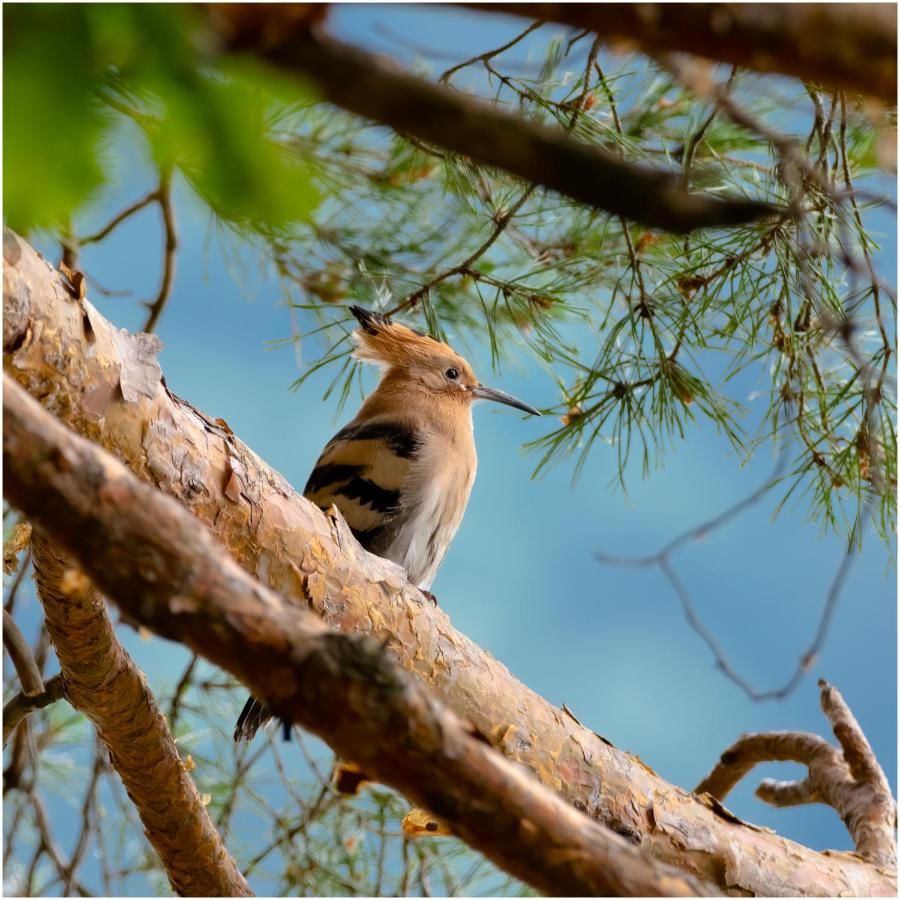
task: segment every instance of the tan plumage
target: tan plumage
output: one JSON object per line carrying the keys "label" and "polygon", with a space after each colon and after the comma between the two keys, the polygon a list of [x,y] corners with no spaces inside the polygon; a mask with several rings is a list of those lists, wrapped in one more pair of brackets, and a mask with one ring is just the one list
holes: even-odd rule
{"label": "tan plumage", "polygon": [[[361,324],[355,333],[357,358],[382,366],[382,377],[375,391],[368,397],[354,419],[331,439],[318,459],[303,493],[324,511],[334,503],[364,549],[404,566],[411,581],[427,592],[461,521],[474,481],[477,463],[471,409],[474,399],[492,399],[538,415],[538,411],[508,395],[480,384],[467,361],[444,343],[384,317],[357,307],[350,308]],[[270,716],[264,705],[250,698],[236,725],[235,740],[249,739]]]}

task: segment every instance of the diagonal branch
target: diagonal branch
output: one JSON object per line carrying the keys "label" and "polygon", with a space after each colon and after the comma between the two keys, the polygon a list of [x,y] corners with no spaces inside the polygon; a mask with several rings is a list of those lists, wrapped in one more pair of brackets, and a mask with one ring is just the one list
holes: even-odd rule
{"label": "diagonal branch", "polygon": [[233,52],[250,51],[283,71],[312,79],[323,98],[351,112],[390,126],[395,130],[454,151],[590,205],[664,231],[686,232],[699,228],[731,226],[757,220],[778,211],[767,203],[739,198],[721,198],[686,192],[676,174],[629,163],[609,152],[568,137],[563,130],[535,123],[444,87],[419,79],[376,57],[323,36],[312,37],[304,28],[286,26],[278,41],[259,39],[258,30],[271,24],[272,6],[219,4],[211,6],[211,26]]}
{"label": "diagonal branch", "polygon": [[735,823],[655,774],[633,755],[621,751],[521,684],[505,667],[455,629],[444,612],[427,601],[396,566],[362,552],[345,527],[327,519],[233,434],[224,422],[210,418],[169,392],[162,381],[152,341],[115,328],[86,301],[72,301],[57,274],[23,241],[9,230],[4,236],[4,363],[6,370],[76,431],[93,438],[122,459],[138,476],[177,498],[215,533],[241,565],[279,593],[315,610],[330,626],[387,640],[402,666],[432,688],[460,716],[472,722],[501,752],[528,767],[572,805],[650,850],[657,858],[683,867],[721,888],[758,894],[811,893],[825,885],[830,894],[893,892],[893,878],[851,857],[823,855],[772,834]]}
{"label": "diagonal branch", "polygon": [[555,22],[594,31],[607,43],[630,46],[651,54],[662,51],[682,51],[763,72],[776,72],[842,89],[871,94],[891,104],[896,103],[897,75],[897,17],[894,3],[610,3],[598,4],[564,3],[469,3],[490,13],[513,14],[532,19]]}
{"label": "diagonal branch", "polygon": [[247,896],[252,894],[216,830],[194,783],[183,764],[169,729],[138,667],[118,641],[103,602],[89,580],[74,568],[72,562],[37,531],[33,538],[35,579],[45,614],[46,625],[60,662],[66,698],[92,721],[142,821],[148,839],[158,853],[174,890],[184,896]]}
{"label": "diagonal branch", "polygon": [[[373,638],[328,631],[316,616],[270,591],[241,569],[181,505],[140,481],[109,454],[65,428],[8,376],[4,375],[4,491],[35,525],[65,546],[127,613],[168,638],[179,640],[242,679],[277,712],[326,738],[338,753],[351,756],[369,771],[445,819],[462,838],[509,871],[539,889],[558,895],[688,896],[707,893],[699,881],[657,861],[625,839],[590,820],[492,748],[399,667]],[[48,581],[59,582],[64,564],[42,536],[35,539],[35,566],[45,606]],[[72,620],[65,627],[48,611],[48,626],[65,666],[70,649],[65,639],[86,625]],[[117,684],[109,699],[129,701],[123,710],[138,704]],[[196,874],[216,871],[207,859],[193,858]],[[176,884],[181,892],[196,894],[206,893],[198,883]],[[109,740],[116,766],[126,748]],[[110,683],[109,668],[94,666],[102,682]],[[187,788],[183,785],[164,800],[167,807]],[[143,755],[150,749],[146,744],[132,749]],[[134,800],[138,785],[127,785]]]}

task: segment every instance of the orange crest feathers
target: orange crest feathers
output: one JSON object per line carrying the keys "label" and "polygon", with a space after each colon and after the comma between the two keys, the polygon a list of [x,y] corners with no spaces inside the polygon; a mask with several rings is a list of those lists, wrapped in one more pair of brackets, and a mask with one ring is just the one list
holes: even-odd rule
{"label": "orange crest feathers", "polygon": [[425,364],[441,358],[458,356],[449,346],[438,340],[398,322],[394,322],[383,315],[354,305],[349,308],[361,325],[353,334],[357,346],[354,355],[359,359],[389,367],[396,366],[400,367]]}

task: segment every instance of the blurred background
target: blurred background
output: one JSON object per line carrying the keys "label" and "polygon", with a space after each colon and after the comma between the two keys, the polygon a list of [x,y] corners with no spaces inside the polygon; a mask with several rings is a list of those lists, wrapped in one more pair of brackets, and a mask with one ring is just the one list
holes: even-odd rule
{"label": "blurred background", "polygon": [[[577,456],[560,456],[533,478],[543,451],[523,447],[559,427],[558,417],[525,418],[509,408],[483,405],[474,410],[479,473],[464,521],[432,589],[455,626],[502,661],[516,676],[555,705],[566,704],[583,724],[637,755],[668,781],[689,789],[707,773],[722,751],[742,732],[781,729],[831,734],[818,706],[817,677],[838,685],[864,729],[896,792],[897,706],[897,618],[894,534],[885,544],[869,526],[847,578],[822,650],[796,689],[784,700],[755,702],[720,672],[709,649],[689,626],[674,589],[657,568],[626,568],[598,563],[594,554],[649,555],[686,530],[716,516],[764,483],[776,464],[772,445],[764,441],[748,459],[706,415],[686,416],[682,435],[666,440],[645,474],[637,451],[624,467],[622,488],[617,448],[600,434],[575,479]],[[321,367],[292,390],[293,383],[329,351],[328,334],[310,334],[323,319],[301,305],[322,300],[306,287],[294,292],[251,243],[221,224],[178,170],[171,185],[179,242],[172,290],[156,329],[164,345],[159,358],[169,389],[218,418],[300,490],[322,446],[353,413],[377,375],[367,370],[353,382],[342,409],[336,389],[323,399],[339,364]],[[788,681],[816,632],[825,599],[848,546],[844,520],[829,528],[798,492],[774,515],[778,489],[725,525],[678,550],[672,561],[706,627],[716,636],[733,667],[760,692]],[[340,4],[329,12],[329,33],[433,76],[452,65],[510,41],[526,23],[458,8]],[[140,330],[147,314],[136,300],[157,294],[162,254],[159,210],[151,205],[80,254],[79,267],[93,279],[87,296],[112,322]],[[203,663],[196,668],[177,731],[180,746],[196,761],[195,780],[217,810],[236,765],[230,734],[245,691]],[[335,880],[310,883],[302,873],[285,876],[294,851],[280,847],[254,868],[249,881],[256,892],[365,892],[376,886],[351,857],[365,854],[374,809],[392,814],[388,792],[381,789],[349,804],[331,826],[341,836],[330,858]],[[457,326],[444,322],[448,340],[469,357],[482,380],[550,411],[560,406],[560,387],[552,366],[523,340],[507,337],[498,362],[483,332]],[[119,827],[128,810],[106,787],[104,831],[119,850],[92,844],[78,878],[91,893],[146,894],[168,889],[144,851],[139,826]],[[72,220],[73,233],[89,234],[156,185],[157,168],[139,126],[117,124],[102,151],[108,179]],[[60,733],[47,753],[44,796],[59,844],[70,848],[81,824],[81,794],[66,787],[86,781],[94,742],[89,726],[70,711],[55,708],[47,714]],[[226,841],[242,865],[255,858],[297,812],[268,749],[245,778],[246,793],[231,813]],[[815,848],[851,849],[848,833],[832,809],[821,806],[774,810],[752,797],[760,777],[800,777],[800,766],[760,766],[726,801],[738,816]],[[161,699],[171,694],[191,658],[184,648],[122,627],[120,637]],[[786,79],[748,75],[740,81],[746,96],[785,98],[768,121],[792,133],[806,134],[814,110],[804,91]],[[746,408],[748,423],[761,421],[772,383],[765,359],[717,387]],[[279,745],[282,766],[301,791],[315,791],[315,765],[328,770],[328,750],[315,739]],[[511,48],[496,64],[505,71],[531,72],[545,64],[552,39],[572,32],[547,24]],[[465,881],[475,857],[454,858],[446,839],[431,839],[465,893],[508,893],[520,889],[484,867]],[[874,263],[885,282],[896,284],[896,223],[892,209],[866,210],[866,227],[879,244]],[[653,77],[641,59],[601,50],[599,61],[625,92]],[[5,893],[18,893],[33,850],[27,828],[5,849]],[[367,279],[371,305],[407,293],[390,259]],[[21,586],[15,616],[28,637],[35,637],[41,618],[30,577]],[[475,66],[455,77],[457,86],[490,96],[490,81]],[[587,45],[554,66],[559,83],[579,77]],[[559,327],[588,355],[600,338],[577,322]],[[58,236],[39,230],[30,236],[48,260],[59,261]],[[871,171],[866,186],[895,198],[894,178]],[[726,370],[711,353],[703,372],[715,383]],[[441,224],[441,193],[435,192],[426,220]],[[313,220],[328,225],[328,187]],[[361,200],[357,212],[362,222],[382,214]],[[115,855],[120,872],[104,875],[104,859]]]}

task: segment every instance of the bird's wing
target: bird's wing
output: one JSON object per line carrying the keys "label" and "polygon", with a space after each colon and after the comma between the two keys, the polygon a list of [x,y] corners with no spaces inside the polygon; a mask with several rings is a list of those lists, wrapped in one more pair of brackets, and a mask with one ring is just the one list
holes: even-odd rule
{"label": "bird's wing", "polygon": [[393,533],[403,519],[403,487],[422,442],[422,437],[410,423],[395,419],[376,419],[360,423],[354,422],[337,433],[325,447],[304,489],[304,495],[323,510],[336,505],[361,545],[374,554],[389,544]]}

